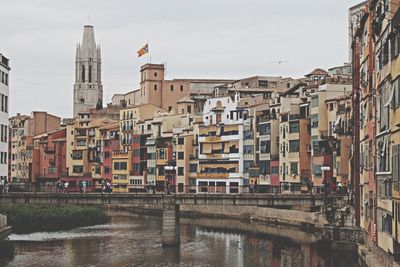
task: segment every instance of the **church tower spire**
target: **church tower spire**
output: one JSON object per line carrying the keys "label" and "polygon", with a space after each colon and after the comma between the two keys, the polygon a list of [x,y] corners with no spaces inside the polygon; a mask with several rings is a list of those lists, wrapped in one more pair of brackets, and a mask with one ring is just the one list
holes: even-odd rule
{"label": "church tower spire", "polygon": [[92,108],[96,108],[99,104],[102,105],[103,99],[103,90],[101,80],[101,61],[100,46],[96,45],[93,26],[89,25],[85,25],[84,28],[82,43],[77,45],[76,52],[76,57],[74,93],[73,113],[75,118],[79,112]]}

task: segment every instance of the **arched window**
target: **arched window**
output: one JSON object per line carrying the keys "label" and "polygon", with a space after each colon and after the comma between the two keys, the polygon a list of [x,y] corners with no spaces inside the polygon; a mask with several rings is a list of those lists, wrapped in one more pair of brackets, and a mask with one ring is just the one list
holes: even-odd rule
{"label": "arched window", "polygon": [[89,74],[88,72],[89,79],[89,83],[93,82],[92,81],[92,65],[89,65]]}
{"label": "arched window", "polygon": [[82,71],[81,75],[82,79],[82,82],[85,82],[85,67],[86,66],[82,65]]}

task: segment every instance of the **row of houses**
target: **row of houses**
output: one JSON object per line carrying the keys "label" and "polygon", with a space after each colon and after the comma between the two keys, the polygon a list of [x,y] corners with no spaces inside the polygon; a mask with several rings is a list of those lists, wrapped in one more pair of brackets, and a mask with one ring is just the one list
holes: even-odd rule
{"label": "row of houses", "polygon": [[400,49],[400,0],[368,0],[350,9],[350,13],[357,14],[357,23],[352,36],[352,52],[354,68],[354,90],[355,124],[355,153],[353,173],[355,180],[355,190],[358,201],[356,201],[356,223],[364,229],[370,241],[374,243],[387,252],[394,255],[398,258],[400,254],[399,238],[400,232],[399,151],[400,143],[400,91],[399,87],[400,61],[399,57]]}
{"label": "row of houses", "polygon": [[[256,185],[257,192],[275,192],[300,193],[307,190],[307,185],[312,180],[317,192],[321,190],[324,179],[333,185],[339,182],[345,185],[349,184],[349,145],[351,141],[351,72],[349,64],[326,71],[317,69],[300,79],[257,76],[236,81],[222,80],[164,80],[164,69],[162,64],[146,64],[141,69],[142,75],[141,88],[126,94],[115,95],[107,108],[82,111],[73,119],[64,119],[42,112],[35,112],[28,116],[18,114],[10,119],[10,176],[12,181],[50,184],[60,179],[68,181],[71,188],[78,188],[81,181],[86,180],[91,190],[101,190],[102,180],[112,183],[114,192],[131,192],[143,190],[145,185],[152,185],[157,190],[163,190],[166,184],[172,185],[175,192],[248,193],[250,184]],[[199,97],[200,88],[209,92]]]}

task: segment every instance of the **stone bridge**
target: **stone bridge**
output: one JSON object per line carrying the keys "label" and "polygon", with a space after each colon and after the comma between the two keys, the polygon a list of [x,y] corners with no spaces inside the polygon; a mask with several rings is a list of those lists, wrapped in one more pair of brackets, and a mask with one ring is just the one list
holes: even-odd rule
{"label": "stone bridge", "polygon": [[[252,206],[278,208],[308,211],[318,211],[324,204],[324,195],[290,194],[171,194],[173,195],[161,194],[131,193],[113,193],[109,194],[93,193],[72,193],[60,194],[39,192],[33,193],[29,192],[16,192],[1,195],[0,202],[4,204],[14,204],[18,203],[33,204],[65,204],[112,205],[118,205],[122,204],[138,206],[145,205],[150,205],[164,207],[175,205],[219,205]],[[333,196],[327,197],[334,202],[342,201],[343,197]]]}
{"label": "stone bridge", "polygon": [[61,194],[38,192],[14,192],[1,195],[0,204],[28,204],[57,205],[57,204],[110,206],[152,210],[156,210],[163,215],[163,245],[179,245],[179,214],[201,214],[207,216],[229,218],[236,218],[280,222],[288,225],[321,224],[324,220],[320,212],[326,200],[340,205],[345,201],[343,197],[335,196],[296,194],[173,194],[121,193],[104,194],[100,193],[69,193]]}

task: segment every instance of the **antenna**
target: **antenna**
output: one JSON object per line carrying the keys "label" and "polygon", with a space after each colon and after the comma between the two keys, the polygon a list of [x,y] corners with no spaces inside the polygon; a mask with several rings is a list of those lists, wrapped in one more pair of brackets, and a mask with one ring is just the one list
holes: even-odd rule
{"label": "antenna", "polygon": [[164,62],[164,66],[165,72],[164,70],[165,76],[166,78],[167,74],[167,61]]}
{"label": "antenna", "polygon": [[88,21],[88,25],[92,25],[90,23],[90,15],[89,12],[87,17]]}

